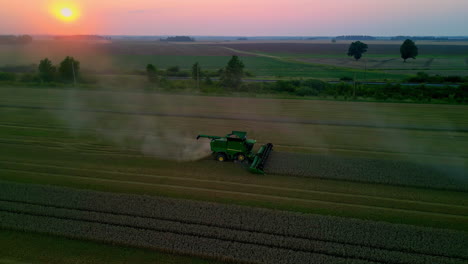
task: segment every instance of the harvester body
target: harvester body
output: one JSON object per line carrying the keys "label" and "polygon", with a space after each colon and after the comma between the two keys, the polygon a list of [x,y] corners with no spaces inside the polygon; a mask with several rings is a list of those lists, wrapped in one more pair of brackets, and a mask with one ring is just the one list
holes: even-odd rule
{"label": "harvester body", "polygon": [[257,140],[247,139],[246,134],[248,133],[240,131],[232,131],[232,133],[225,136],[225,137],[202,135],[198,135],[196,139],[203,138],[207,138],[211,140],[210,145],[213,154],[218,161],[235,160],[242,162],[246,160],[251,162],[249,169],[251,172],[259,174],[264,174],[263,168],[273,147],[272,143],[269,143],[261,147],[257,154],[253,154],[252,150]]}

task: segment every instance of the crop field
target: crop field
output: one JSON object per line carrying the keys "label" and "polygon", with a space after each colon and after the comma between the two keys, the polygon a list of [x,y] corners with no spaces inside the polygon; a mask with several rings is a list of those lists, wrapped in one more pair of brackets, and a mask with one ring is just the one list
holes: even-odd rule
{"label": "crop field", "polygon": [[[463,46],[450,49],[451,55],[443,55],[445,47],[430,47],[432,55],[423,55],[400,69],[389,45],[384,44],[368,54],[367,71],[327,45],[312,49],[310,44],[284,45],[282,50],[267,43],[235,44],[224,43],[174,44],[123,41],[114,43],[86,43],[52,46],[39,42],[22,48],[0,45],[0,63],[14,65],[34,64],[46,56],[56,62],[71,54],[81,61],[82,68],[96,71],[127,72],[127,76],[110,76],[105,90],[90,88],[0,87],[0,234],[13,234],[24,239],[26,245],[35,239],[60,242],[62,238],[79,239],[80,246],[102,252],[124,249],[149,263],[154,262],[153,249],[162,263],[215,263],[229,261],[252,263],[432,263],[465,263],[468,259],[465,246],[468,242],[468,105],[401,104],[182,95],[148,92],[136,88],[142,81],[142,76],[132,75],[131,71],[142,70],[148,62],[163,68],[177,65],[186,70],[197,60],[204,69],[216,70],[224,66],[232,54],[240,55],[249,70],[259,77],[309,77],[333,80],[345,76],[373,79],[399,79],[421,68],[452,73],[464,70]],[[244,130],[261,145],[270,142],[275,146],[266,168],[267,175],[252,175],[246,171],[246,164],[214,161],[210,155],[209,140],[195,139],[198,134],[223,136],[233,130]],[[121,263],[115,258],[99,253],[94,263]],[[12,261],[32,261],[20,258],[11,254]],[[54,259],[42,259],[44,263],[53,263]],[[79,263],[72,259],[66,263]]]}
{"label": "crop field", "polygon": [[[458,232],[339,218],[279,212],[268,210],[226,206],[217,204],[185,201],[144,196],[122,195],[49,187],[1,183],[0,210],[1,227],[56,234],[68,237],[110,242],[123,245],[158,249],[169,252],[205,256],[228,260],[255,263],[344,263],[426,263],[464,263],[468,258],[465,246],[468,241],[468,233]],[[395,232],[402,234],[394,237]]]}

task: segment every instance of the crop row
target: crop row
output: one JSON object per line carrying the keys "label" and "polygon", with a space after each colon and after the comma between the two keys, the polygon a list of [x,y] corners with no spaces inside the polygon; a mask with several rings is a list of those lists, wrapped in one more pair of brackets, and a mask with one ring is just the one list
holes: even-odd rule
{"label": "crop row", "polygon": [[464,245],[468,244],[468,235],[463,232],[448,231],[341,218],[290,213],[198,202],[142,196],[81,191],[64,188],[14,184],[0,181],[0,200],[19,201],[24,203],[0,203],[3,209],[12,213],[25,213],[48,218],[54,217],[64,221],[89,221],[133,228],[139,228],[156,232],[169,232],[175,235],[185,235],[207,239],[214,239],[232,243],[250,244],[254,247],[272,247],[310,254],[319,253],[348,258],[359,258],[369,260],[380,260],[389,263],[414,263],[421,262],[456,263],[460,260],[468,260],[468,253]]}
{"label": "crop row", "polygon": [[273,152],[270,157],[265,169],[268,173],[318,178],[344,180],[385,184],[441,189],[464,191],[468,191],[468,179],[464,168],[458,167],[434,167],[429,164],[425,166],[407,161],[385,160],[377,160],[361,158],[357,158],[331,157],[313,154],[278,152]]}
{"label": "crop row", "polygon": [[272,247],[296,252],[315,253],[323,254],[328,256],[391,263],[454,263],[458,263],[457,259],[449,261],[445,258],[378,249],[367,247],[336,243],[297,238],[285,236],[256,232],[228,229],[197,224],[186,224],[175,221],[160,220],[151,218],[135,217],[124,215],[75,210],[19,203],[6,202],[0,201],[0,211],[17,213],[37,216],[98,223],[137,228],[160,232],[166,232],[181,235],[185,235],[253,245],[258,246]]}
{"label": "crop row", "polygon": [[257,263],[335,263],[366,264],[379,263],[355,259],[348,259],[324,255],[252,244],[179,234],[168,232],[161,232],[147,229],[107,224],[96,222],[89,222],[33,215],[10,213],[0,211],[0,219],[1,227],[25,231],[39,232],[79,239],[85,239],[116,244],[154,249],[172,253],[187,254],[204,257],[209,257],[238,262]]}

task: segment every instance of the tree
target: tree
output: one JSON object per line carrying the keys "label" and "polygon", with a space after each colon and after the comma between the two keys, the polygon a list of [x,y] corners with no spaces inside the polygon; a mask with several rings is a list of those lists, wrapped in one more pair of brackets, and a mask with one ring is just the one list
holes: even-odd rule
{"label": "tree", "polygon": [[197,81],[201,79],[203,76],[201,68],[198,62],[194,63],[196,64],[193,64],[192,68],[192,72],[191,74],[193,79]]}
{"label": "tree", "polygon": [[401,58],[403,58],[405,63],[408,58],[412,58],[415,59],[418,54],[418,49],[414,42],[412,40],[408,39],[406,39],[403,43],[400,48]]}
{"label": "tree", "polygon": [[242,82],[242,78],[244,74],[243,70],[245,66],[238,56],[232,56],[231,60],[229,61],[227,65],[224,69],[221,74],[221,78],[222,84],[226,87],[231,87],[236,88],[240,87],[240,86]]}
{"label": "tree", "polygon": [[78,79],[80,68],[80,62],[74,59],[73,57],[67,56],[60,64],[58,72],[60,77],[63,81],[70,82],[74,82]]}
{"label": "tree", "polygon": [[44,58],[46,59],[41,60],[38,67],[39,75],[39,76],[42,81],[49,82],[53,81],[55,79],[56,69],[56,68],[48,58]]}
{"label": "tree", "polygon": [[356,59],[354,60],[358,60],[362,57],[363,53],[367,52],[368,46],[368,45],[362,42],[358,41],[351,43],[351,45],[349,47],[347,55],[350,56],[352,56]]}
{"label": "tree", "polygon": [[149,81],[154,83],[159,81],[159,78],[157,73],[157,69],[154,65],[150,64],[149,63],[146,67],[147,76]]}

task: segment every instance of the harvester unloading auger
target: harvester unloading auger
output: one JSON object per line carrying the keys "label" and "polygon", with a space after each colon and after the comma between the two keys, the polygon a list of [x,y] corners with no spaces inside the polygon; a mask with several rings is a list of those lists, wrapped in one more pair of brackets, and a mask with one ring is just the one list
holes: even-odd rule
{"label": "harvester unloading auger", "polygon": [[273,148],[273,144],[269,143],[262,146],[256,154],[252,152],[252,150],[257,140],[247,139],[246,134],[248,133],[240,131],[232,131],[232,133],[227,135],[224,137],[216,136],[198,135],[197,140],[200,138],[207,138],[211,139],[210,145],[214,157],[221,162],[229,160],[236,160],[242,162],[247,160],[251,162],[249,168],[250,172],[258,174],[265,174],[264,167]]}

